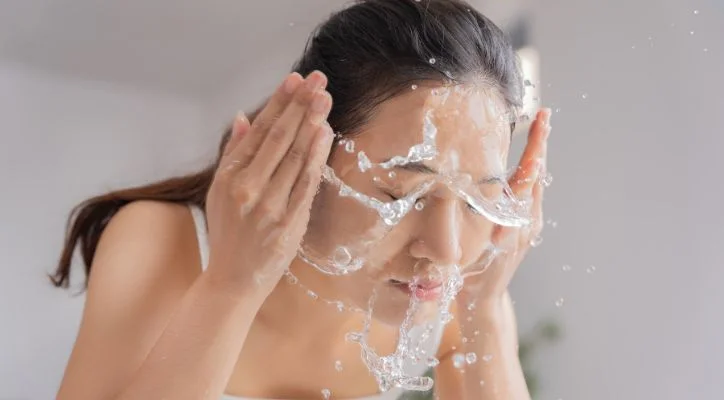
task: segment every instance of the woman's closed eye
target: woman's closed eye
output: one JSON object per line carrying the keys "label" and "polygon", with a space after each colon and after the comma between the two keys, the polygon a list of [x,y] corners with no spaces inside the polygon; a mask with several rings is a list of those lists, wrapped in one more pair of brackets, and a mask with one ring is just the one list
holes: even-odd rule
{"label": "woman's closed eye", "polygon": [[[395,201],[399,200],[405,196],[403,195],[398,195],[391,193],[387,191],[382,191],[385,195],[389,197],[392,201]],[[469,203],[466,202],[467,209],[471,212],[477,215],[482,215],[482,213],[474,206]],[[418,199],[418,201],[420,200],[422,199]]]}

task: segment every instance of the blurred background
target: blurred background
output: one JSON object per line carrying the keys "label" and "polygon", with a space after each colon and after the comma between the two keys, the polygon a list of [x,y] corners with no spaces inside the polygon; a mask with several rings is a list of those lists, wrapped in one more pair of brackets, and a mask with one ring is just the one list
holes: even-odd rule
{"label": "blurred background", "polygon": [[[548,167],[555,178],[546,198],[547,222],[542,245],[531,253],[512,285],[526,367],[535,387],[535,399],[565,400],[724,399],[724,252],[724,190],[722,186],[724,135],[724,3],[720,0],[496,0],[470,0],[472,4],[508,31],[519,49],[536,98],[554,110]],[[80,321],[84,296],[53,289],[45,275],[56,263],[68,211],[75,203],[101,191],[191,171],[212,160],[223,128],[239,109],[250,110],[264,99],[288,71],[315,25],[346,0],[207,0],[203,2],[187,0],[0,0],[0,274],[0,399],[53,399]]]}

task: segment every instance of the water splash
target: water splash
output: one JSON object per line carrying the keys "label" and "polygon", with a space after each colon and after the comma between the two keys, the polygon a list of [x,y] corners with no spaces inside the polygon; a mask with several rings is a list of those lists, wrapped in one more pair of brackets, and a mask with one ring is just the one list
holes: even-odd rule
{"label": "water splash", "polygon": [[[367,341],[372,319],[372,312],[376,298],[376,290],[369,300],[368,309],[362,331],[358,332],[351,332],[346,335],[347,340],[359,344],[362,352],[362,359],[377,381],[380,391],[385,392],[395,387],[407,390],[426,391],[432,389],[433,381],[430,377],[409,376],[404,372],[405,361],[417,364],[424,360],[430,365],[439,362],[433,357],[427,356],[423,346],[425,342],[429,341],[434,325],[429,323],[417,339],[413,338],[413,319],[420,306],[420,300],[413,294],[404,319],[399,328],[399,338],[395,350],[392,354],[381,356],[377,354]],[[438,300],[439,322],[444,325],[452,319],[452,315],[449,310],[450,305],[461,288],[463,280],[459,267],[454,266],[444,281],[441,296]]]}

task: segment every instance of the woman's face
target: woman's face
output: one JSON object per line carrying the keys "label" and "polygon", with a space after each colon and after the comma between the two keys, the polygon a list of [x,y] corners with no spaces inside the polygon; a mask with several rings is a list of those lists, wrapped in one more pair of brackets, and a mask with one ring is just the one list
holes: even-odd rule
{"label": "woman's face", "polygon": [[[338,300],[365,310],[374,293],[374,315],[379,319],[392,323],[400,322],[415,296],[423,316],[436,311],[443,281],[455,269],[464,271],[474,269],[486,250],[494,224],[496,210],[503,209],[498,202],[506,200],[506,168],[510,137],[509,121],[502,102],[494,92],[473,87],[437,88],[420,86],[382,104],[372,119],[359,134],[344,140],[334,148],[329,165],[339,181],[323,183],[313,205],[309,227],[302,246],[308,258],[324,272],[304,273],[303,283],[329,300]],[[339,265],[347,265],[348,274],[339,274]]]}

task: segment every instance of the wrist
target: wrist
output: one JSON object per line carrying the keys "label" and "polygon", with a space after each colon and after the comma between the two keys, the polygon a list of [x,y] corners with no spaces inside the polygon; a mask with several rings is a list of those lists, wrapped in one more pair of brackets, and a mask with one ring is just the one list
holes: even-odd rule
{"label": "wrist", "polygon": [[255,284],[250,281],[241,281],[237,279],[231,279],[227,276],[223,274],[215,272],[215,268],[207,268],[199,277],[202,286],[207,290],[213,293],[224,297],[231,301],[249,303],[257,303],[261,306],[273,289],[275,285],[267,284]]}

